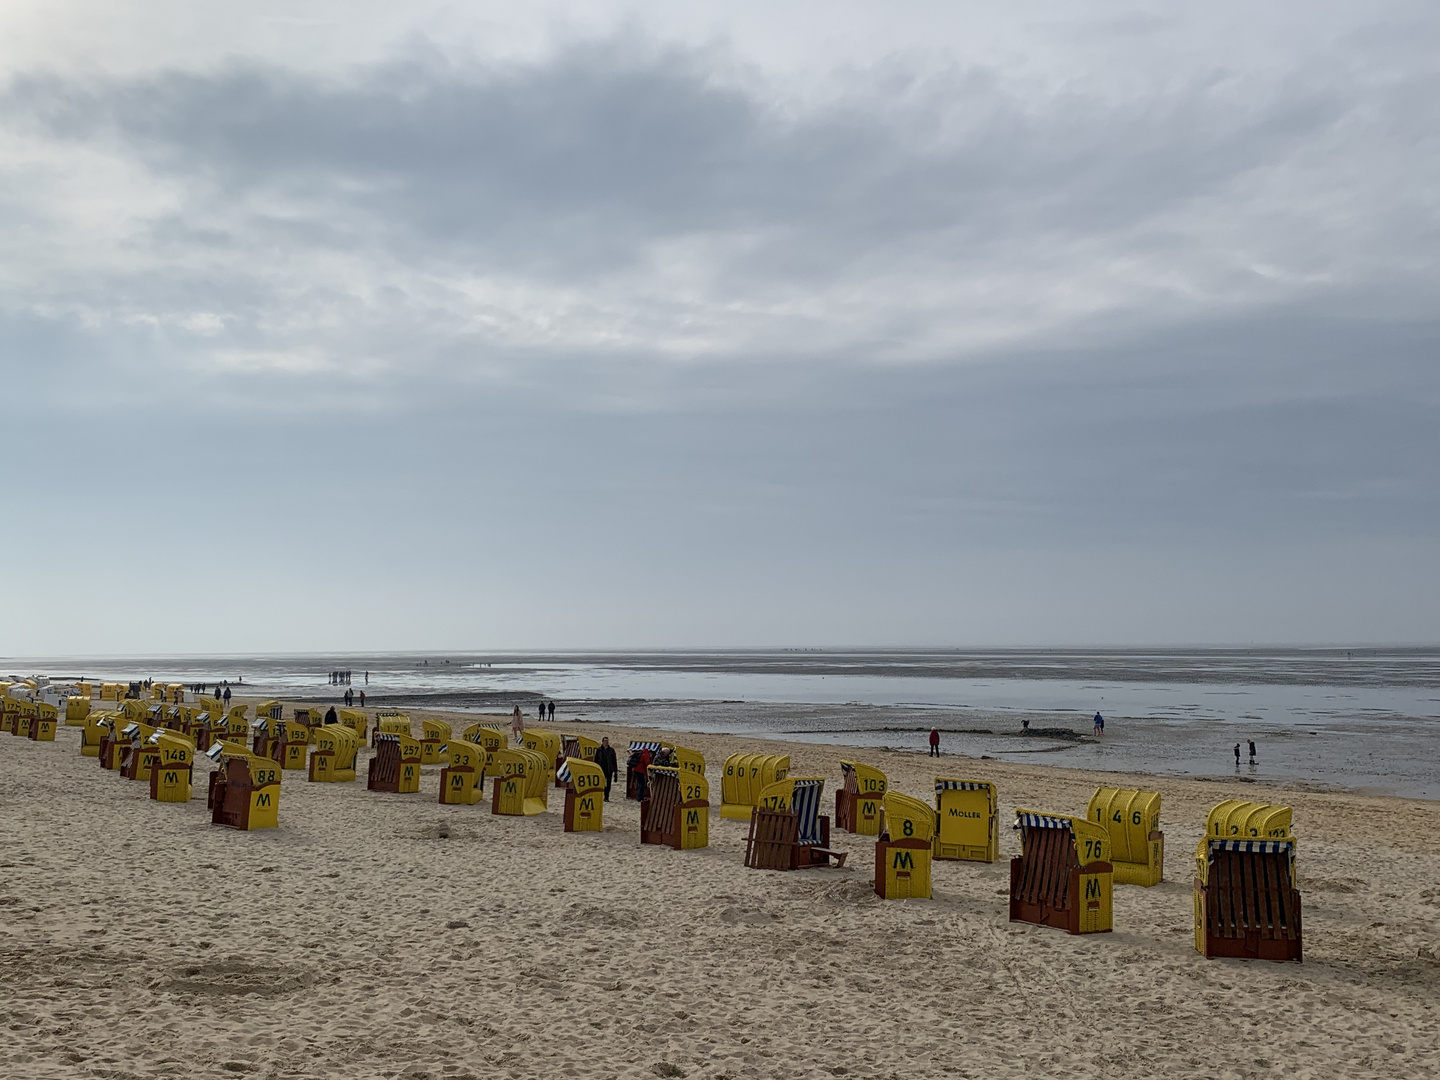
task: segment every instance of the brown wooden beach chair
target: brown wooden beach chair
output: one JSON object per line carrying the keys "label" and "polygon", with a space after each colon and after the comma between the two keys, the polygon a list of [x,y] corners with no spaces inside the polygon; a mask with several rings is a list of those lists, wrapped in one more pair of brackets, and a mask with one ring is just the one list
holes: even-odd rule
{"label": "brown wooden beach chair", "polygon": [[372,791],[396,793],[412,793],[418,791],[421,768],[421,744],[413,736],[401,733],[377,731],[375,735],[375,755],[370,759],[367,786]]}
{"label": "brown wooden beach chair", "polygon": [[1108,832],[1083,818],[1038,813],[1016,808],[1016,819],[1022,838],[1022,856],[1011,860],[1009,920],[1029,922],[1063,929],[1072,934],[1110,932],[1112,925],[1113,866],[1110,862]]}
{"label": "brown wooden beach chair", "polygon": [[708,847],[709,788],[704,774],[674,766],[650,766],[646,800],[641,801],[641,844],[669,845],[677,851]]}
{"label": "brown wooden beach chair", "polygon": [[758,804],[752,811],[744,865],[754,869],[791,870],[834,864],[838,867],[844,866],[847,854],[829,848],[830,821],[828,816],[817,814],[824,784],[824,778],[788,777],[761,790]]}
{"label": "brown wooden beach chair", "polygon": [[877,768],[854,762],[842,761],[843,785],[836,793],[835,828],[860,835],[878,835],[880,831],[880,820],[884,797],[888,786],[885,774]]}
{"label": "brown wooden beach chair", "polygon": [[278,810],[281,770],[272,759],[258,757],[231,743],[213,744],[207,755],[218,761],[220,766],[210,774],[207,804],[211,810],[211,824],[245,831],[278,826]]}
{"label": "brown wooden beach chair", "polygon": [[1195,946],[1205,956],[1302,962],[1303,956],[1301,897],[1294,880],[1296,841],[1290,830],[1291,808],[1232,800],[1215,806],[1207,819],[1207,836],[1197,847],[1194,892]]}

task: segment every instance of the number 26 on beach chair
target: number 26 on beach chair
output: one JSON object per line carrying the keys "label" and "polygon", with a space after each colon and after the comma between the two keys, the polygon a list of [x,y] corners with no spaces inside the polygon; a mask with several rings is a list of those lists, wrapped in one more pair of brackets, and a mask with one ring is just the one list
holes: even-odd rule
{"label": "number 26 on beach chair", "polygon": [[564,784],[566,789],[563,817],[564,832],[589,831],[602,832],[605,777],[599,766],[582,758],[565,758],[557,772],[557,782]]}
{"label": "number 26 on beach chair", "polygon": [[877,894],[886,899],[931,898],[931,861],[935,827],[935,811],[921,800],[895,792],[887,792],[883,800],[884,824],[875,848],[876,857],[874,886]]}
{"label": "number 26 on beach chair", "polygon": [[1029,922],[1059,928],[1073,934],[1108,932],[1112,929],[1112,865],[1109,860],[1110,843],[1107,831],[1083,818],[1045,814],[1016,808],[1016,828],[1021,832],[1022,855],[1011,860],[1009,920]]}
{"label": "number 26 on beach chair", "polygon": [[679,851],[708,847],[709,786],[703,772],[703,758],[698,771],[680,766],[651,766],[648,772],[647,798],[641,802],[641,844],[667,845]]}
{"label": "number 26 on beach chair", "polygon": [[887,787],[887,780],[884,773],[874,767],[842,760],[843,784],[836,794],[835,828],[860,835],[879,835],[880,821],[882,806]]}
{"label": "number 26 on beach chair", "polygon": [[818,814],[825,779],[817,777],[788,777],[763,789],[752,812],[744,865],[756,869],[789,870],[828,865],[832,858],[843,867],[847,853],[829,849],[830,822],[828,816]]}
{"label": "number 26 on beach chair", "polygon": [[1291,833],[1291,808],[1230,800],[1216,806],[1207,818],[1207,837],[1197,846],[1194,891],[1195,946],[1205,957],[1227,957],[1301,962],[1303,958],[1301,896],[1294,883],[1296,840]]}

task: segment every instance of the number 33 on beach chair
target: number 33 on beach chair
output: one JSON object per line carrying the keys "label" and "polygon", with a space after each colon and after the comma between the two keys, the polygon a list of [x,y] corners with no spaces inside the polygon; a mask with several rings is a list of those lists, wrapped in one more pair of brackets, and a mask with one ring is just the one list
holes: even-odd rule
{"label": "number 33 on beach chair", "polygon": [[1030,922],[1063,929],[1072,934],[1109,932],[1112,928],[1113,866],[1109,860],[1110,842],[1107,830],[1083,818],[1043,814],[1016,807],[1016,828],[1021,831],[1022,855],[1011,860],[1010,887],[1010,920]]}

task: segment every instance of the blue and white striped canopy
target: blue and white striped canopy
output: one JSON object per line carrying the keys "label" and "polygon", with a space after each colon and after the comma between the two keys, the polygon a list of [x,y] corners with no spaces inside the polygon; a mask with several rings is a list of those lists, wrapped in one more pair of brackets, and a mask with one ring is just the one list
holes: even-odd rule
{"label": "blue and white striped canopy", "polygon": [[1293,855],[1295,848],[1294,840],[1211,839],[1209,843],[1209,851],[1221,850],[1257,853],[1289,853]]}
{"label": "blue and white striped canopy", "polygon": [[208,750],[204,751],[205,755],[213,761],[217,761],[226,748],[223,742],[215,741]]}
{"label": "blue and white striped canopy", "polygon": [[399,735],[395,733],[385,732],[378,732],[374,735],[377,742],[382,741],[399,741]]}
{"label": "blue and white striped canopy", "polygon": [[987,782],[982,782],[942,778],[936,778],[934,789],[937,793],[947,790],[976,791],[983,790],[987,791],[991,789],[991,784]]}
{"label": "blue and white striped canopy", "polygon": [[1063,829],[1068,830],[1072,827],[1069,819],[1034,813],[1017,813],[1016,828],[1029,828],[1033,827]]}
{"label": "blue and white striped canopy", "polygon": [[132,737],[138,733],[139,727],[138,723],[132,721],[123,728],[121,732],[122,736]]}
{"label": "blue and white striped canopy", "polygon": [[798,825],[798,843],[803,844],[818,844],[821,840],[818,818],[819,805],[824,783],[823,779],[800,779],[795,781],[791,803]]}
{"label": "blue and white striped canopy", "polygon": [[571,781],[571,775],[568,766],[568,757],[559,767],[556,772],[556,779],[561,782],[568,783]]}
{"label": "blue and white striped canopy", "polygon": [[634,752],[647,749],[654,753],[658,753],[662,748],[663,743],[656,741],[647,742],[635,741],[631,741],[629,748],[629,752]]}

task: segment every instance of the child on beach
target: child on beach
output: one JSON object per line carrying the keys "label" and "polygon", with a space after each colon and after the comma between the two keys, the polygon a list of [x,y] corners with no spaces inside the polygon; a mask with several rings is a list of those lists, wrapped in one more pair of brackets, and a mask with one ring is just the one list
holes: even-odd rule
{"label": "child on beach", "polygon": [[524,719],[518,704],[514,706],[512,717],[512,736],[517,743],[522,740],[524,729]]}

